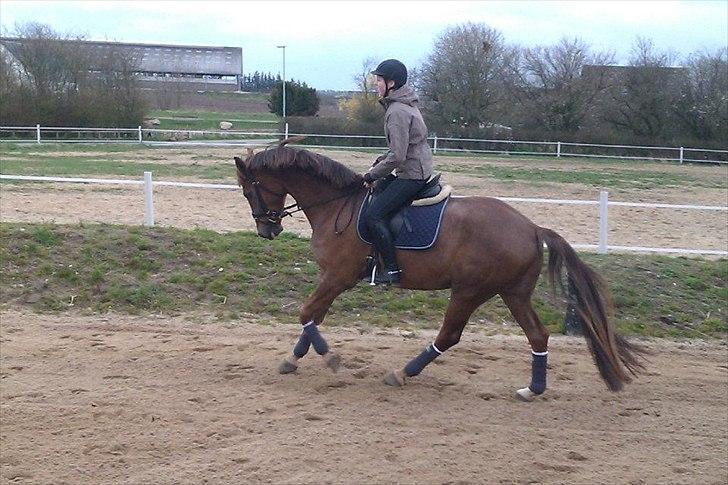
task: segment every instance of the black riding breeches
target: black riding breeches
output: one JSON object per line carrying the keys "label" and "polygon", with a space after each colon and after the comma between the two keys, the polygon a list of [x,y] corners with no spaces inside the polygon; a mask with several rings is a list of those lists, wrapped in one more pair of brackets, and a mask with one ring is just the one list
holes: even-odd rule
{"label": "black riding breeches", "polygon": [[403,179],[395,177],[388,177],[379,182],[376,197],[366,210],[365,219],[367,226],[371,229],[373,225],[379,222],[385,222],[398,211],[410,202],[413,198],[426,184],[426,180],[419,180]]}

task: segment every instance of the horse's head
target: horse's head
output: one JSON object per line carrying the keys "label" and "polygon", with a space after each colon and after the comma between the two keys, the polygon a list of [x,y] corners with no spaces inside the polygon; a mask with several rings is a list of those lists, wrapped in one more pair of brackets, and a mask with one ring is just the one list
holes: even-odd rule
{"label": "horse's head", "polygon": [[249,203],[259,236],[272,240],[283,231],[281,220],[284,215],[284,206],[287,193],[281,182],[263,172],[253,174],[247,163],[253,155],[253,151],[248,148],[248,156],[245,161],[235,156],[238,183]]}

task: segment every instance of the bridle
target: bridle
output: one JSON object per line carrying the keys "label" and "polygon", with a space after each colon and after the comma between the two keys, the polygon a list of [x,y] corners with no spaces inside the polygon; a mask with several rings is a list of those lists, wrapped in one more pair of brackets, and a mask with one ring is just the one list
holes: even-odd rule
{"label": "bridle", "polygon": [[[286,194],[278,193],[264,186],[261,182],[257,180],[249,174],[255,197],[258,210],[251,211],[253,217],[256,222],[271,224],[275,225],[280,224],[284,217],[290,216],[294,213],[303,210],[297,203],[286,206],[281,210],[273,210],[268,207],[261,194],[261,189],[269,194],[285,198]],[[297,210],[288,211],[295,207]]]}
{"label": "bridle", "polygon": [[[251,182],[258,209],[250,211],[256,222],[275,225],[281,224],[283,218],[290,216],[297,212],[329,203],[330,202],[351,196],[359,191],[359,187],[342,195],[320,202],[303,207],[296,203],[284,207],[280,210],[273,210],[268,207],[261,194],[261,190],[278,197],[286,197],[287,193],[279,193],[272,190],[263,185],[260,181],[256,180],[252,173],[248,172],[246,176]],[[352,216],[353,214],[353,203],[352,205]],[[339,233],[338,228],[335,232]],[[350,217],[349,223],[352,221]]]}

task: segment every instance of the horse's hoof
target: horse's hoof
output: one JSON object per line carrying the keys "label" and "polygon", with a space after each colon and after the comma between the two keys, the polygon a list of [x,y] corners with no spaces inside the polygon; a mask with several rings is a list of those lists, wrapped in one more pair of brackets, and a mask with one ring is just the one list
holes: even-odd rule
{"label": "horse's hoof", "polygon": [[404,374],[400,371],[391,371],[385,375],[384,380],[383,378],[384,383],[390,386],[397,387],[401,387],[405,385],[405,379]]}
{"label": "horse's hoof", "polygon": [[335,373],[338,371],[341,364],[341,357],[335,353],[330,351],[323,356],[326,366],[328,367]]}
{"label": "horse's hoof", "polygon": [[516,391],[516,398],[521,401],[526,402],[532,402],[541,394],[537,394],[530,390],[530,388],[526,387]]}
{"label": "horse's hoof", "polygon": [[280,365],[278,369],[279,373],[282,374],[287,374],[292,373],[296,371],[298,366],[297,365],[292,363],[287,360],[284,360]]}

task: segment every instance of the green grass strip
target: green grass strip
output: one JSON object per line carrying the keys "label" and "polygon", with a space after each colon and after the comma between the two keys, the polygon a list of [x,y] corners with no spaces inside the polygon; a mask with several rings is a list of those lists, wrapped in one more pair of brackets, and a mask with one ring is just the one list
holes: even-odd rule
{"label": "green grass strip", "polygon": [[[4,303],[30,307],[39,312],[75,311],[179,314],[186,312],[207,311],[229,321],[248,313],[296,323],[298,310],[316,284],[318,271],[307,240],[285,233],[272,242],[264,240],[249,232],[219,234],[214,231],[98,225],[56,225],[1,223],[0,228],[0,285]],[[613,290],[616,308],[615,319],[620,330],[628,335],[725,338],[727,334],[728,261],[645,255],[598,255],[585,253],[580,256],[606,278]],[[333,325],[426,328],[439,328],[448,300],[448,291],[412,291],[359,285],[337,298],[326,322]],[[554,300],[541,277],[534,296],[534,305],[543,322],[555,333],[563,329],[564,305]],[[514,331],[512,318],[499,298],[494,298],[475,313],[470,324],[496,333],[505,327]],[[495,322],[485,327],[484,321]]]}
{"label": "green grass strip", "polygon": [[534,183],[551,183],[582,184],[597,187],[650,189],[665,187],[678,187],[693,186],[711,188],[728,188],[728,181],[724,179],[708,180],[699,178],[686,174],[644,170],[612,169],[595,166],[593,170],[570,167],[566,164],[564,170],[539,167],[536,165],[532,168],[521,168],[492,165],[483,165],[445,163],[438,165],[438,169],[447,172],[460,173],[479,177],[490,178],[505,181],[518,181]]}

